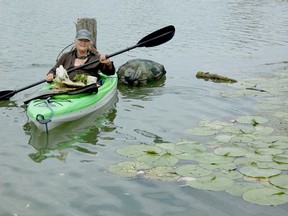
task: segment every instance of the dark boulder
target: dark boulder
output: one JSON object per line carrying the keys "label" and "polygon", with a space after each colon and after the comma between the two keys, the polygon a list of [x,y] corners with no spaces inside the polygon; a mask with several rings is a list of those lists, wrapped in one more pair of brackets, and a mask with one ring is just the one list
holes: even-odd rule
{"label": "dark boulder", "polygon": [[126,85],[138,86],[147,85],[147,84],[155,82],[161,79],[166,73],[165,69],[163,65],[156,62],[150,60],[140,59],[135,59],[127,61],[124,65],[120,66],[117,72],[118,76],[118,83]]}

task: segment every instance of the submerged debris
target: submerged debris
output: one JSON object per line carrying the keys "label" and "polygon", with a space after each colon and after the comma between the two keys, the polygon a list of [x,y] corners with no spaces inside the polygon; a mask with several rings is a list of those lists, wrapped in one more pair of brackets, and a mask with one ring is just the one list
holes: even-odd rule
{"label": "submerged debris", "polygon": [[211,74],[208,72],[206,72],[198,71],[196,75],[197,78],[201,78],[205,80],[211,80],[215,82],[222,82],[235,83],[238,81],[227,77],[216,74]]}

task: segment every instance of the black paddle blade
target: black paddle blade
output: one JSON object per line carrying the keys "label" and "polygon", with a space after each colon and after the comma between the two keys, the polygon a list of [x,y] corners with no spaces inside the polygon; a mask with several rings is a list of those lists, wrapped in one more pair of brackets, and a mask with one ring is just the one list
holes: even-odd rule
{"label": "black paddle blade", "polygon": [[175,33],[175,27],[172,25],[170,25],[153,32],[150,34],[141,39],[137,44],[138,47],[152,47],[160,45],[172,39]]}
{"label": "black paddle blade", "polygon": [[0,94],[0,100],[7,100],[16,94],[16,91],[10,90],[4,90],[6,91],[1,91]]}

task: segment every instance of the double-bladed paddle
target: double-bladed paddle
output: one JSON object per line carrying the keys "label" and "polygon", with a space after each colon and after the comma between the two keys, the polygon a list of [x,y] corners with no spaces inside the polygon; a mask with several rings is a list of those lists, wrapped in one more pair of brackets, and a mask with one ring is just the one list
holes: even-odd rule
{"label": "double-bladed paddle", "polygon": [[[115,56],[138,47],[152,47],[160,45],[172,39],[175,33],[175,27],[172,25],[170,25],[153,32],[149,34],[143,38],[135,45],[119,51],[112,54],[105,56],[108,58]],[[7,100],[19,92],[23,91],[30,88],[38,85],[47,81],[45,79],[38,82],[29,85],[25,87],[21,88],[17,90],[8,90],[0,91],[0,100]],[[66,72],[70,73],[71,72],[100,61],[99,59],[84,64],[80,66],[70,69]]]}

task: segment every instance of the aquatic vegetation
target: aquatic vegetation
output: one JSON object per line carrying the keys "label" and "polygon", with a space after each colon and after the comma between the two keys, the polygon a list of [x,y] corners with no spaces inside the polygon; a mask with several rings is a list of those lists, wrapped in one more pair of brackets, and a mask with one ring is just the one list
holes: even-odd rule
{"label": "aquatic vegetation", "polygon": [[271,205],[273,206],[283,204],[288,202],[288,195],[284,192],[278,189],[266,188],[259,188],[261,189],[256,189],[250,190],[244,193],[242,197],[244,200],[255,203],[261,205]]}
{"label": "aquatic vegetation", "polygon": [[[288,160],[288,156],[284,153],[288,151],[287,136],[275,135],[271,136],[272,130],[267,135],[267,130],[258,129],[258,127],[262,128],[266,128],[267,119],[263,117],[246,116],[240,117],[232,124],[222,124],[218,127],[213,122],[213,129],[209,128],[207,133],[200,131],[205,129],[203,122],[194,130],[187,130],[191,135],[200,136],[214,135],[214,142],[203,143],[196,141],[184,141],[176,143],[140,144],[131,145],[118,148],[116,152],[120,155],[134,159],[134,161],[122,162],[110,166],[109,171],[115,174],[128,177],[138,177],[149,179],[167,181],[175,181],[179,179],[186,182],[187,186],[199,189],[218,191],[223,190],[230,194],[235,195],[242,196],[244,200],[262,205],[278,205],[288,202],[287,197],[288,189],[287,180]],[[208,121],[204,125],[209,126]],[[187,161],[182,165],[181,161]],[[267,198],[260,197],[258,196],[266,196]]]}
{"label": "aquatic vegetation", "polygon": [[187,183],[190,187],[200,189],[215,191],[219,191],[227,189],[231,187],[234,183],[234,182],[232,179],[224,177],[210,176],[206,176],[208,177],[196,178],[193,180],[191,180],[187,181]]}
{"label": "aquatic vegetation", "polygon": [[[185,135],[190,136],[192,140],[173,143],[137,144],[121,147],[116,150],[118,154],[129,158],[133,160],[128,162],[121,162],[117,164],[113,164],[109,167],[109,171],[122,176],[167,181],[178,181],[185,184],[185,186],[204,190],[219,191],[224,191],[232,195],[240,197],[244,200],[260,205],[280,205],[288,202],[288,147],[287,126],[288,122],[287,113],[280,108],[288,104],[286,97],[282,97],[281,92],[274,89],[278,86],[267,84],[265,89],[258,90],[250,87],[251,83],[247,82],[242,88],[246,88],[246,93],[241,96],[251,95],[247,91],[254,90],[252,95],[262,98],[261,94],[265,94],[263,105],[257,107],[257,109],[263,108],[261,113],[239,116],[234,119],[225,121],[220,120],[204,121],[199,121],[197,125],[184,131]],[[235,96],[240,96],[245,90],[241,90]],[[273,95],[273,93],[277,94],[279,100],[277,101]],[[267,107],[272,108],[273,112],[269,112]],[[277,105],[280,110],[274,110]],[[263,79],[261,83],[268,83]],[[287,92],[287,87],[282,89]],[[197,141],[199,136],[201,141]],[[284,124],[276,124],[280,122]]]}

